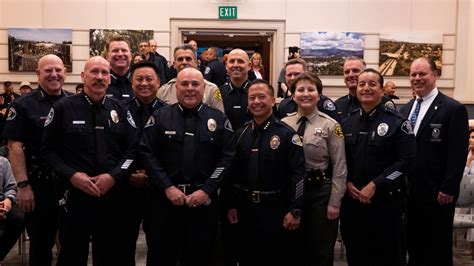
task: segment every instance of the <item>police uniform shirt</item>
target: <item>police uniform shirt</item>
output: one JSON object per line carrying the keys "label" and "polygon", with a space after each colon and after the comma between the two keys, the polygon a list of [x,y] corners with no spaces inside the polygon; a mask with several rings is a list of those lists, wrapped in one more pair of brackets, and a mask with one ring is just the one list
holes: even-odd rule
{"label": "police uniform shirt", "polygon": [[157,66],[158,70],[158,76],[160,80],[160,85],[166,84],[167,80],[166,79],[166,69],[164,64],[163,63],[161,58],[157,56],[153,53],[151,53],[147,61],[154,63]]}
{"label": "police uniform shirt", "polygon": [[[227,167],[232,156],[231,143],[233,132],[229,121],[223,112],[202,103],[194,109],[186,109],[177,103],[160,109],[154,113],[145,126],[143,137],[140,144],[140,150],[145,162],[145,167],[151,182],[156,188],[163,190],[173,185],[184,184],[202,184],[201,189],[209,195],[213,194],[220,185],[222,174]],[[192,180],[185,180],[182,173],[185,133],[185,117],[187,112],[192,112],[196,116],[195,147],[195,168]]]}
{"label": "police uniform shirt", "polygon": [[404,118],[400,113],[396,111],[379,104],[371,111],[368,114],[361,109],[353,112],[343,120],[342,124],[345,137],[348,174],[347,179],[352,182],[359,190],[373,180],[377,188],[376,194],[389,184],[400,181],[402,176],[406,174],[410,162],[414,159],[416,148],[416,142],[410,122]]}
{"label": "police uniform shirt", "polygon": [[132,122],[131,126],[135,128],[141,133],[150,116],[157,110],[169,105],[157,98],[155,98],[150,104],[145,104],[137,98],[134,98],[126,103],[127,115],[127,120]]}
{"label": "police uniform shirt", "polygon": [[42,157],[39,156],[45,121],[53,104],[61,98],[72,95],[70,92],[62,91],[60,95],[48,95],[40,86],[37,90],[24,96],[19,98],[12,103],[6,119],[6,125],[3,134],[4,137],[10,140],[22,142],[25,148],[25,157],[28,168],[32,162],[35,161],[35,163],[44,164],[44,162],[37,161]]}
{"label": "police uniform shirt", "polygon": [[[53,166],[55,171],[63,178],[69,179],[75,172],[85,172],[91,177],[108,172],[117,182],[129,175],[129,168],[135,157],[137,143],[132,142],[136,139],[136,133],[127,119],[123,105],[116,99],[105,97],[99,103],[93,104],[85,92],[58,101],[51,110],[45,123],[45,130],[41,155]],[[99,164],[97,146],[99,141],[105,141],[106,143],[106,160],[105,164]],[[101,127],[94,125],[94,108],[99,108],[104,123]],[[104,135],[103,139],[99,140],[95,137],[96,130],[103,130]]]}
{"label": "police uniform shirt", "polygon": [[250,82],[247,80],[241,87],[237,87],[233,85],[230,81],[223,85],[220,89],[223,99],[225,112],[231,122],[233,128],[237,129],[244,125],[248,121],[252,119],[252,117],[248,110],[248,87]]}
{"label": "police uniform shirt", "polygon": [[127,72],[124,76],[120,76],[115,73],[112,70],[110,71],[111,75],[111,82],[107,89],[106,94],[107,97],[111,97],[120,100],[126,100],[130,99],[134,96],[133,91],[131,85],[130,77],[130,73],[128,70]]}
{"label": "police uniform shirt", "polygon": [[219,87],[225,84],[226,80],[226,74],[227,72],[225,67],[224,64],[217,59],[214,59],[208,63],[204,71],[203,75],[205,79],[215,84]]}
{"label": "police uniform shirt", "polygon": [[[339,117],[338,121],[340,121],[354,111],[360,108],[361,108],[360,102],[359,101],[355,95],[348,94],[348,95],[341,97],[335,101],[336,109],[337,109],[337,113]],[[390,98],[385,95],[382,98],[382,104],[389,108],[390,108],[395,110],[396,108],[394,103]]]}
{"label": "police uniform shirt", "polygon": [[[332,189],[329,204],[336,207],[340,207],[342,196],[343,198],[346,188],[346,179],[347,173],[344,137],[341,127],[337,122],[326,114],[317,110],[312,114],[307,117],[306,127],[303,138],[303,146],[307,170],[315,169],[319,169],[324,172],[328,168],[328,164],[332,161]],[[299,125],[298,121],[302,116],[297,113],[293,113],[281,120],[297,131]]]}
{"label": "police uniform shirt", "polygon": [[[203,103],[204,103],[223,112],[224,112],[224,106],[221,94],[219,89],[215,84],[208,81],[204,79],[205,86],[203,98]],[[174,78],[166,84],[159,88],[157,93],[157,97],[166,103],[171,105],[178,102],[176,95],[176,78]]]}
{"label": "police uniform shirt", "polygon": [[3,97],[4,101],[4,102],[0,107],[0,109],[6,108],[10,106],[10,105],[13,101],[21,96],[21,95],[18,94],[14,92],[12,93],[5,93],[7,92],[0,94],[0,97]]}
{"label": "police uniform shirt", "polygon": [[[279,191],[282,198],[281,204],[287,205],[289,211],[293,209],[302,209],[305,171],[304,158],[304,154],[301,140],[294,130],[284,123],[272,116],[259,126],[253,120],[248,122],[235,133],[235,153],[228,178],[226,182],[226,191],[233,191],[231,185],[235,184],[243,188],[250,188],[251,185],[249,164],[256,137],[256,131],[260,131],[260,143],[258,146],[258,187],[254,190],[263,191]],[[232,197],[231,193],[228,193],[224,196],[227,209],[238,207],[238,197]]]}

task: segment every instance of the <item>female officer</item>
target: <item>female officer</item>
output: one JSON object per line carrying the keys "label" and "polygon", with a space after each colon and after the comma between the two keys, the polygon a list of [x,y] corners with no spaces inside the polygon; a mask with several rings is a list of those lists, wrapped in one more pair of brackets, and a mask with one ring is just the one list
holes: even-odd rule
{"label": "female officer", "polygon": [[321,80],[314,74],[306,72],[297,77],[292,86],[291,91],[294,91],[294,100],[298,107],[298,112],[289,115],[282,120],[296,130],[302,139],[305,157],[305,162],[307,173],[307,177],[305,185],[305,201],[302,218],[305,241],[305,265],[333,265],[333,250],[337,235],[339,211],[341,200],[346,188],[346,164],[343,134],[340,125],[333,119],[322,112],[318,112],[317,105],[323,88]]}

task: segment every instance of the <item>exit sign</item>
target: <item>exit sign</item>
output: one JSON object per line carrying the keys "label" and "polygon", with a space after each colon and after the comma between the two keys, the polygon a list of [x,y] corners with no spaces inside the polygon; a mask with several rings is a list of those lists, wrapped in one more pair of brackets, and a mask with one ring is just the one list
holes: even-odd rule
{"label": "exit sign", "polygon": [[219,15],[219,19],[237,19],[237,6],[219,6],[219,11],[218,9]]}

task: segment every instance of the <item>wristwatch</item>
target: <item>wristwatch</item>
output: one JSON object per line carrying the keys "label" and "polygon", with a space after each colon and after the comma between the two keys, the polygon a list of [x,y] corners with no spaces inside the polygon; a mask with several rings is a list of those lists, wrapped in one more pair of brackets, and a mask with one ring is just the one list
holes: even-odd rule
{"label": "wristwatch", "polygon": [[302,213],[303,212],[299,209],[293,209],[292,208],[291,213],[295,218],[300,218]]}
{"label": "wristwatch", "polygon": [[28,180],[23,180],[19,182],[18,181],[17,186],[20,188],[24,188],[30,184]]}

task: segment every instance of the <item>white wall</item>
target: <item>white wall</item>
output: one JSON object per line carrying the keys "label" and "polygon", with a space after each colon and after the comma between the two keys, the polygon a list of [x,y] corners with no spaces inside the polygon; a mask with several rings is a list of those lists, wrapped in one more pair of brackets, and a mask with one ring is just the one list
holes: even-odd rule
{"label": "white wall", "polygon": [[[8,72],[7,29],[15,27],[32,28],[73,28],[73,72],[69,74],[66,87],[70,89],[75,83],[80,81],[79,74],[88,56],[88,28],[153,29],[159,46],[159,52],[170,60],[170,52],[177,41],[171,39],[171,21],[193,19],[215,22],[220,27],[227,25],[237,29],[241,20],[252,25],[252,21],[276,21],[286,23],[282,40],[278,39],[276,55],[273,65],[274,69],[280,69],[288,53],[288,46],[299,46],[300,32],[323,31],[354,31],[366,33],[365,58],[370,67],[378,67],[378,38],[381,33],[402,32],[433,32],[443,35],[443,73],[438,83],[443,90],[462,101],[474,101],[474,96],[470,86],[473,81],[474,65],[473,50],[474,0],[238,0],[138,0],[0,0],[0,81],[9,80],[17,82],[24,80],[36,81],[34,74]],[[334,98],[346,93],[341,77],[323,77],[326,95]],[[238,21],[217,21],[219,5],[238,5]],[[400,89],[398,93],[405,99],[410,95],[408,78],[393,78]]]}

